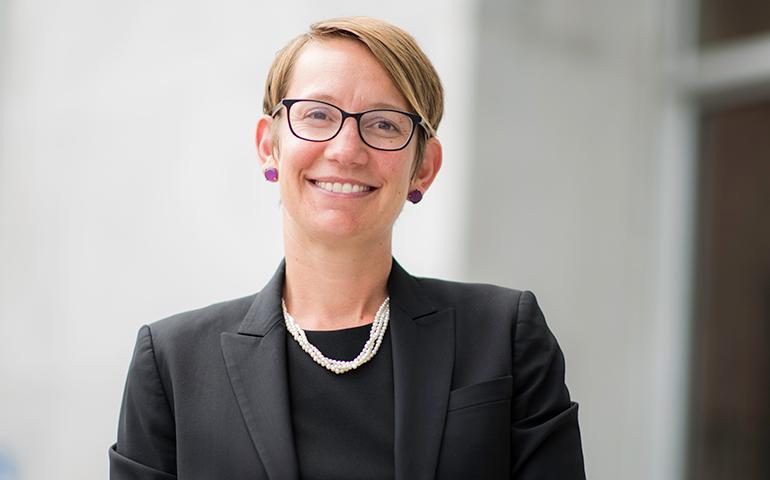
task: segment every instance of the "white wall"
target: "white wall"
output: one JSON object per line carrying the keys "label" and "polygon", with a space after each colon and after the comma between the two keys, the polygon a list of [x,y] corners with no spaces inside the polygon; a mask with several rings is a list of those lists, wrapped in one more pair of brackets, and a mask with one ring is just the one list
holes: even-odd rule
{"label": "white wall", "polygon": [[[687,223],[682,223],[691,175],[679,166],[682,151],[663,159],[669,125],[663,122],[669,112],[666,70],[666,1],[554,0],[497,2],[482,0],[479,12],[477,60],[475,155],[470,159],[471,184],[467,266],[469,278],[534,290],[567,358],[567,381],[573,398],[580,403],[580,418],[588,474],[591,479],[657,480],[679,478],[683,453],[681,445],[683,393],[682,376],[687,318],[686,293]],[[672,142],[681,144],[685,129],[679,130]]]}
{"label": "white wall", "polygon": [[415,273],[454,277],[461,273],[462,177],[466,155],[470,72],[463,67],[472,43],[468,2],[411,2],[399,0],[364,7],[358,2],[199,2],[36,1],[6,0],[2,5],[0,60],[0,337],[0,455],[14,457],[20,479],[76,479],[105,477],[107,448],[114,440],[121,393],[136,332],[140,325],[180,311],[257,291],[282,257],[277,189],[265,183],[255,160],[253,130],[260,111],[263,81],[274,52],[315,20],[346,14],[372,15],[386,18],[414,33],[437,66],[447,89],[447,118],[439,130],[446,152],[442,177],[419,206],[408,205],[397,226],[395,250],[400,261]]}

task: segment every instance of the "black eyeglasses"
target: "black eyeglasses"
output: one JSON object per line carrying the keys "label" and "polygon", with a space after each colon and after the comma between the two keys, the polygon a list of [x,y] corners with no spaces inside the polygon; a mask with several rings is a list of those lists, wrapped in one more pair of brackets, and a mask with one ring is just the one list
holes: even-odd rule
{"label": "black eyeglasses", "polygon": [[349,116],[356,120],[360,138],[365,144],[374,149],[386,151],[399,151],[409,144],[417,125],[424,128],[430,138],[431,129],[418,114],[391,109],[376,109],[355,113],[347,112],[334,105],[322,101],[306,99],[282,99],[272,113],[273,118],[283,105],[286,109],[289,128],[296,137],[310,142],[323,142],[333,139],[341,130],[344,122]]}

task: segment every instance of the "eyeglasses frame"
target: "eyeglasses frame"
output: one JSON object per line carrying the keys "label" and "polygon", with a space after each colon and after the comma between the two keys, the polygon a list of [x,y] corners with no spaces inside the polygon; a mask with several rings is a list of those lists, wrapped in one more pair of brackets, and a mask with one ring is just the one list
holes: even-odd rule
{"label": "eyeglasses frame", "polygon": [[[348,112],[335,105],[328,102],[312,99],[289,99],[283,98],[276,106],[271,113],[271,117],[275,118],[282,106],[286,108],[287,123],[293,135],[301,140],[318,143],[329,141],[335,138],[343,128],[345,120],[350,117],[354,118],[359,136],[364,144],[373,149],[383,151],[400,151],[407,147],[411,141],[417,126],[423,127],[429,138],[433,136],[431,127],[417,114],[396,109],[382,108],[372,109],[360,112]],[[322,140],[315,140],[306,138],[299,135],[295,132],[290,119],[290,109],[294,104],[303,101],[311,101],[327,105],[339,111],[342,115],[338,130],[329,138]],[[391,149],[376,147],[366,141],[361,131],[361,126],[360,122],[363,115],[377,111],[384,111],[400,113],[409,117],[412,122],[412,128],[409,137],[401,147]]]}

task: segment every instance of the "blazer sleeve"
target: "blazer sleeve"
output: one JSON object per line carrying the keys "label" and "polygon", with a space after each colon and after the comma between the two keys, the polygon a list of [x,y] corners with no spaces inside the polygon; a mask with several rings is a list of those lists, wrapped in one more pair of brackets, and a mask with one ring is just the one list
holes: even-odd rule
{"label": "blazer sleeve", "polygon": [[564,381],[565,367],[563,354],[555,338],[547,326],[542,312],[532,292],[525,291],[520,295],[513,341],[514,377],[514,396],[512,400],[512,468],[513,478],[520,480],[550,479],[569,480],[585,480],[585,475],[581,441],[578,423],[578,405],[570,400],[570,396]]}
{"label": "blazer sleeve", "polygon": [[117,443],[109,449],[110,480],[169,480],[176,479],[175,423],[172,407],[162,383],[156,359],[150,328],[145,325],[140,329],[127,377],[119,419]]}

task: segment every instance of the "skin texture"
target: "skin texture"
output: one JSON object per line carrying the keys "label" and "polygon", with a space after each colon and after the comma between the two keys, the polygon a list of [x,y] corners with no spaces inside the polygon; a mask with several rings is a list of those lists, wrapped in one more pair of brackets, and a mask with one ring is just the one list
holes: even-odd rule
{"label": "skin texture", "polygon": [[[385,285],[391,266],[392,228],[411,189],[418,188],[425,194],[440,169],[442,153],[438,138],[427,141],[423,163],[411,178],[416,142],[414,138],[404,150],[393,152],[379,151],[366,146],[359,137],[354,119],[347,118],[339,134],[331,141],[315,143],[296,138],[289,131],[284,110],[276,119],[264,115],[258,121],[256,137],[259,158],[263,169],[273,167],[278,169],[283,212],[284,243],[286,256],[286,282],[284,293],[288,308],[300,326],[307,329],[325,330],[357,326],[371,322],[378,307],[387,295]],[[409,106],[384,69],[361,43],[348,39],[328,39],[307,44],[295,63],[286,97],[324,100],[352,113],[382,107],[410,111]],[[369,192],[356,194],[330,193],[313,184],[312,180],[336,181],[368,185],[373,188]]]}

